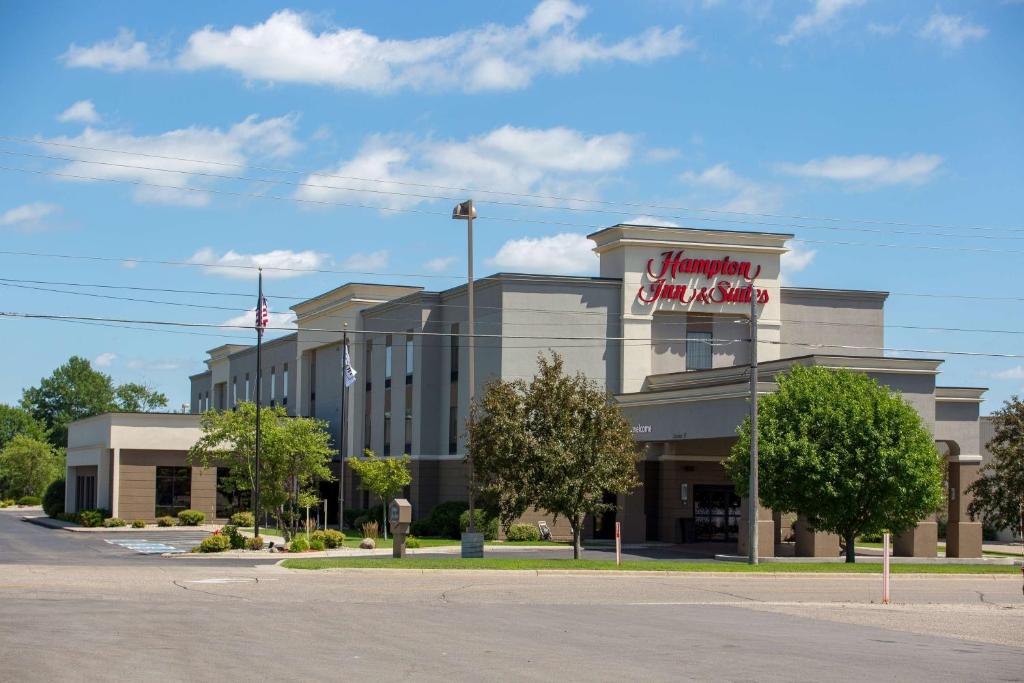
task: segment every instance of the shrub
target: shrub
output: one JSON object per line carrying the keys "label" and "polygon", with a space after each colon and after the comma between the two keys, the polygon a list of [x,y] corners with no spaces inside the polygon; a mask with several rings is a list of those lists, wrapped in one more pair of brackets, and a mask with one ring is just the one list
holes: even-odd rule
{"label": "shrub", "polygon": [[17,505],[22,506],[36,506],[41,504],[41,498],[37,496],[25,495],[18,499]]}
{"label": "shrub", "polygon": [[63,521],[75,523],[79,523],[79,515],[75,513],[71,513],[63,512],[58,515],[57,518]]}
{"label": "shrub", "polygon": [[421,544],[420,539],[415,536],[410,534],[406,538],[406,548],[420,548]]}
{"label": "shrub", "polygon": [[228,536],[221,534],[212,534],[202,540],[198,548],[198,552],[203,553],[209,553],[222,552],[231,548],[231,541]]}
{"label": "shrub", "polygon": [[338,548],[342,547],[346,537],[345,534],[337,530],[331,529],[327,529],[322,532],[325,545],[328,549]]}
{"label": "shrub", "polygon": [[230,518],[230,524],[236,527],[255,527],[255,515],[251,512],[239,512],[234,514]]}
{"label": "shrub", "polygon": [[245,547],[245,539],[238,531],[237,527],[232,525],[225,525],[221,530],[221,534],[228,538],[232,549],[241,549]]}
{"label": "shrub", "polygon": [[59,479],[50,483],[43,495],[42,505],[45,513],[52,518],[57,518],[60,514],[64,512],[65,494],[65,479]]}
{"label": "shrub", "polygon": [[[485,540],[495,540],[498,536],[499,525],[496,517],[489,516],[485,510],[479,509],[475,509],[475,525],[477,533],[483,533]],[[463,532],[468,531],[469,515],[468,509],[459,516],[460,527]]]}
{"label": "shrub", "polygon": [[245,539],[245,545],[246,549],[251,550],[258,551],[263,550],[264,544],[263,538],[259,536],[254,537]]}
{"label": "shrub", "polygon": [[536,542],[540,540],[540,533],[538,528],[529,524],[512,524],[509,528],[505,538],[510,541]]}
{"label": "shrub", "polygon": [[158,527],[172,527],[176,525],[176,521],[173,517],[169,516],[163,516],[156,519]]}
{"label": "shrub", "polygon": [[183,510],[177,514],[178,519],[183,526],[197,526],[203,524],[205,521],[205,513],[201,512],[202,511],[187,509],[189,510]]}
{"label": "shrub", "polygon": [[462,513],[468,510],[468,503],[464,501],[447,501],[440,504],[433,509],[428,517],[429,535],[441,536],[446,538],[459,539],[461,530],[460,521]]}
{"label": "shrub", "polygon": [[101,510],[84,510],[78,513],[78,521],[82,526],[91,528],[102,525],[106,516],[105,511]]}
{"label": "shrub", "polygon": [[868,543],[878,543],[882,542],[883,538],[882,533],[877,533],[873,534],[867,534],[861,535],[857,540]]}
{"label": "shrub", "polygon": [[323,551],[327,548],[323,539],[324,538],[311,538],[309,542],[309,549],[317,551]]}
{"label": "shrub", "polygon": [[112,517],[104,520],[102,525],[109,528],[114,527],[123,527],[127,526],[128,522],[122,518],[116,517]]}
{"label": "shrub", "polygon": [[434,536],[431,525],[427,519],[420,519],[422,520],[417,520],[411,523],[410,528],[410,535],[423,536]]}
{"label": "shrub", "polygon": [[376,539],[379,535],[379,523],[375,521],[367,521],[362,526],[362,530],[364,538],[371,538]]}
{"label": "shrub", "polygon": [[132,528],[140,529],[146,527],[146,521],[141,519],[136,519],[131,522]]}
{"label": "shrub", "polygon": [[309,542],[305,536],[297,536],[289,543],[289,552],[307,552],[310,548]]}
{"label": "shrub", "polygon": [[360,527],[356,523],[357,519],[361,517],[368,517],[366,508],[350,508],[344,510],[343,517],[343,524],[345,528],[352,529],[357,529]]}

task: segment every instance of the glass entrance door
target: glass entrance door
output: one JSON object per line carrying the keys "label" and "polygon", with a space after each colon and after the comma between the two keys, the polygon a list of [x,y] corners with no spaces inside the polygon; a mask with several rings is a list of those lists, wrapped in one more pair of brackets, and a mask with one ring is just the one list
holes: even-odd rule
{"label": "glass entrance door", "polygon": [[694,511],[695,533],[697,541],[718,541],[725,542],[737,540],[739,528],[741,502],[733,486],[696,485],[694,489]]}

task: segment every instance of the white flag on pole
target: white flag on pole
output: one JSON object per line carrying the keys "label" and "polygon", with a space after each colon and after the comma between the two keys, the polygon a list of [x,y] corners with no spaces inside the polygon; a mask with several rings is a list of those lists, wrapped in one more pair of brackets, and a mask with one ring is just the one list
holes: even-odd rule
{"label": "white flag on pole", "polygon": [[346,345],[344,349],[344,383],[346,387],[349,387],[356,382],[357,373],[352,366],[348,346]]}

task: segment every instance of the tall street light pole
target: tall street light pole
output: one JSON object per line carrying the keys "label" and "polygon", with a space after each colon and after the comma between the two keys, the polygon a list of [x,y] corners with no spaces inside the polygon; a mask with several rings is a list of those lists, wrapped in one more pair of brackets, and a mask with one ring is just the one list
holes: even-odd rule
{"label": "tall street light pole", "polygon": [[758,412],[758,398],[757,394],[758,374],[757,307],[757,290],[751,283],[750,333],[751,337],[750,356],[750,462],[748,504],[748,563],[759,564],[758,551],[759,540],[758,533],[759,495],[758,426],[757,422]]}
{"label": "tall street light pole", "polygon": [[[475,394],[475,317],[473,263],[473,221],[476,216],[476,211],[472,198],[457,205],[453,210],[452,219],[467,221],[467,294],[468,316],[468,403],[471,413]],[[475,505],[474,496],[475,478],[472,449],[467,452],[470,485],[469,490],[469,511],[468,532],[473,535],[476,531],[475,524]]]}

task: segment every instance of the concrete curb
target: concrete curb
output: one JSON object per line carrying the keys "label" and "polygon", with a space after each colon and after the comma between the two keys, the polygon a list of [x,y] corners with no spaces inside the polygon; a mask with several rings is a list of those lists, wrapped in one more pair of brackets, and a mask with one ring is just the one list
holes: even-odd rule
{"label": "concrete curb", "polygon": [[[1010,557],[965,558],[925,557],[891,557],[889,561],[893,564],[910,565],[1010,565],[1019,564],[1023,561]],[[761,557],[758,562],[766,564],[815,564],[819,563],[840,564],[845,564],[845,557]],[[715,560],[724,562],[743,563],[748,561],[747,556],[715,554]],[[857,555],[857,564],[881,564],[883,558],[879,555]]]}

